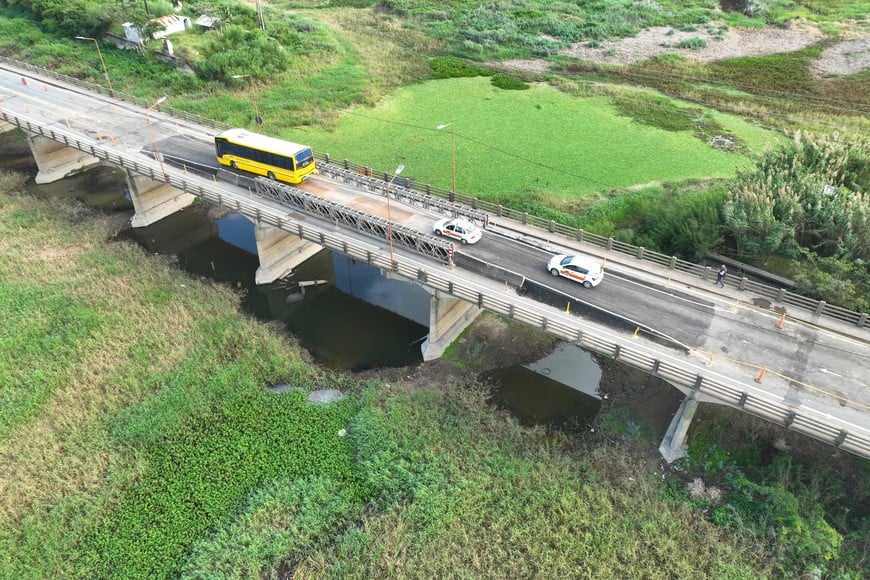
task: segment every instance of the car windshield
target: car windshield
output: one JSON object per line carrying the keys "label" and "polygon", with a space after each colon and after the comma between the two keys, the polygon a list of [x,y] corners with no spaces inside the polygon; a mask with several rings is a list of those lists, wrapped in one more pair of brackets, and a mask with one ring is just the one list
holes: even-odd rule
{"label": "car windshield", "polygon": [[561,260],[560,265],[564,266],[570,263],[574,258],[574,256],[566,256]]}

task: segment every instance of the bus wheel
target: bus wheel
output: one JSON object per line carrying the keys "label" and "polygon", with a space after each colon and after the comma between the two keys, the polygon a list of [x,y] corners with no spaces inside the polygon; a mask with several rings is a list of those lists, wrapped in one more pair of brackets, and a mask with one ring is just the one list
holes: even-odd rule
{"label": "bus wheel", "polygon": [[230,166],[233,170],[238,170],[238,167],[236,162],[235,161],[231,161]]}
{"label": "bus wheel", "polygon": [[276,181],[276,179],[275,174],[271,171],[269,171],[267,175],[268,179],[273,180],[271,181]]}

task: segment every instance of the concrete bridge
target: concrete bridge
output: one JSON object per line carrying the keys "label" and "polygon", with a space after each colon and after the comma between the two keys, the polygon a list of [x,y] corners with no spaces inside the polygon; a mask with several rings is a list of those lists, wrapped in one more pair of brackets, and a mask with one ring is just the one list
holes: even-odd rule
{"label": "concrete bridge", "polygon": [[[7,61],[0,64],[0,122],[26,131],[39,171],[36,180],[46,183],[100,162],[125,169],[135,209],[133,226],[149,225],[201,198],[230,208],[254,220],[260,262],[257,283],[276,281],[324,246],[381,268],[387,274],[416,282],[431,293],[429,336],[423,347],[424,360],[438,357],[482,309],[522,322],[666,380],[687,395],[660,449],[669,462],[682,455],[689,425],[699,402],[726,404],[862,456],[870,458],[870,397],[867,392],[869,342],[865,315],[829,316],[822,302],[810,309],[777,303],[778,291],[761,298],[745,292],[752,285],[743,278],[720,291],[706,273],[678,268],[675,259],[645,261],[642,249],[629,257],[612,243],[593,246],[554,227],[535,228],[525,219],[515,220],[434,197],[334,164],[321,162],[322,175],[297,188],[220,172],[211,154],[211,137],[223,125],[134,99],[110,97],[102,90],[46,71]],[[551,279],[543,267],[550,254],[580,251],[606,260],[608,274],[601,287],[587,292],[567,280]],[[432,222],[438,214],[463,215],[487,222],[488,232],[478,245],[455,252],[450,263],[446,242],[429,234]]]}

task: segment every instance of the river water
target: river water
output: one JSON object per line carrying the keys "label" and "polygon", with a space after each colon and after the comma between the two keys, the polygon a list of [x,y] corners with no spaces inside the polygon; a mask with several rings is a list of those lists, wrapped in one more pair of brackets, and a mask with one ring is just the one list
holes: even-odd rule
{"label": "river water", "polygon": [[[253,224],[245,217],[205,204],[196,204],[150,226],[125,230],[119,235],[134,241],[152,252],[177,256],[179,265],[192,274],[235,286],[244,292],[243,309],[260,320],[280,320],[320,364],[331,368],[358,371],[371,368],[412,366],[422,362],[421,345],[428,332],[429,294],[414,283],[388,279],[376,268],[325,249],[295,269],[290,277],[269,285],[256,285],[254,279],[258,264]],[[482,377],[493,385],[493,403],[515,415],[522,423],[572,427],[582,427],[592,421],[602,406],[598,389],[602,371],[590,353],[566,342],[545,358],[528,365],[500,368]],[[28,186],[34,195],[75,198],[90,206],[105,210],[129,212],[133,207],[124,189],[124,180],[111,170],[100,168],[50,184]],[[670,394],[652,430],[661,431],[679,400]]]}

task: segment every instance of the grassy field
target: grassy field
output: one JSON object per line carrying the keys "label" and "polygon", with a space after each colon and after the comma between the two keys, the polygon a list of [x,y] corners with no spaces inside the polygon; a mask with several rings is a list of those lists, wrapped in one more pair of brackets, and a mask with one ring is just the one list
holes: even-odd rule
{"label": "grassy field", "polygon": [[[867,462],[845,476],[824,452],[807,468],[751,440],[755,424],[715,414],[695,422],[688,469],[719,484],[729,497],[721,502],[690,497],[678,472],[658,473],[654,442],[640,442],[620,409],[604,412],[597,437],[523,428],[490,407],[473,384],[421,390],[325,372],[309,364],[291,339],[241,316],[234,291],[186,276],[129,244],[107,242],[111,223],[77,205],[6,194],[20,189],[20,176],[2,173],[0,182],[0,450],[0,577],[272,577],[294,572],[301,577],[443,576],[706,577],[867,577]],[[608,199],[586,218],[603,229],[632,226],[638,212],[702,188],[694,182],[728,176],[779,137],[769,126],[857,127],[858,121],[809,108],[803,100],[753,96],[784,86],[796,92],[866,102],[866,75],[834,81],[813,80],[808,64],[819,50],[700,66],[679,62],[649,62],[647,71],[683,74],[682,83],[569,67],[552,84],[510,91],[493,87],[488,77],[429,81],[428,56],[446,51],[475,56],[550,56],[549,34],[563,42],[585,26],[585,34],[620,34],[663,17],[646,2],[638,20],[635,2],[594,2],[601,13],[579,22],[570,3],[527,3],[506,14],[490,2],[393,0],[379,4],[393,13],[369,10],[370,2],[350,0],[328,10],[289,0],[269,4],[268,10],[294,10],[286,22],[307,33],[287,74],[270,80],[227,84],[199,79],[134,53],[103,47],[117,89],[151,99],[169,93],[171,105],[249,128],[256,101],[270,133],[308,142],[319,150],[388,171],[404,163],[406,175],[448,189],[451,179],[450,131],[434,127],[451,122],[456,135],[457,189],[517,207],[554,208],[573,215],[587,199]],[[103,82],[93,46],[47,32],[6,7],[0,20],[0,48],[6,54],[95,82]],[[866,2],[768,2],[770,23],[801,15],[840,31],[838,19],[866,13]],[[712,11],[709,1],[661,2],[672,25]],[[331,408],[310,407],[303,392],[320,387],[340,387],[351,396]],[[623,86],[588,83],[600,79],[645,84],[688,101]],[[182,54],[196,55],[204,39],[192,33],[175,44]],[[706,142],[719,133],[734,139],[735,152],[712,149]],[[279,395],[265,389],[284,382],[303,389]],[[629,196],[628,187],[670,181],[667,188],[650,187]],[[762,26],[765,18],[735,19],[728,22]],[[744,118],[713,111],[712,105],[739,112]],[[544,9],[556,7],[563,17],[553,20]],[[716,84],[721,79],[741,88],[738,92]],[[674,182],[690,186],[675,194]]]}
{"label": "grassy field", "polygon": [[[283,131],[285,137],[305,142],[337,159],[348,159],[386,171],[404,163],[405,175],[449,190],[451,182],[451,131],[455,131],[457,190],[485,199],[510,200],[532,193],[551,199],[556,206],[600,190],[622,189],[641,184],[733,176],[736,168],[750,165],[745,155],[715,149],[694,133],[705,122],[716,122],[721,132],[742,143],[745,151],[759,151],[775,142],[778,135],[733,117],[662,99],[652,102],[633,94],[624,100],[641,99],[641,103],[661,111],[661,116],[678,118],[683,124],[662,129],[640,116],[640,108],[619,108],[606,96],[573,96],[539,83],[524,91],[507,91],[492,86],[489,78],[477,77],[427,82],[398,90],[373,109],[354,108],[343,115],[334,131],[305,128]],[[452,127],[438,131],[436,126],[453,123]]]}
{"label": "grassy field", "polygon": [[[291,568],[320,577],[483,575],[630,575],[644,571],[654,576],[747,576],[764,567],[755,553],[694,514],[691,505],[666,499],[659,479],[605,447],[575,455],[570,440],[521,427],[489,407],[479,390],[462,388],[422,391],[324,373],[306,364],[292,341],[238,313],[238,297],[229,289],[186,277],[162,258],[151,257],[131,243],[109,242],[109,222],[70,202],[37,200],[8,193],[19,189],[20,179],[4,172],[0,188],[0,301],[7,324],[0,335],[0,396],[4,402],[0,486],[0,577],[96,577],[251,576]],[[305,403],[305,390],[337,386],[351,395],[333,406],[317,407]],[[286,382],[301,389],[277,395],[265,387]],[[705,558],[691,558],[683,547],[691,542]]]}
{"label": "grassy field", "polygon": [[[810,470],[784,454],[769,468],[762,437],[752,438],[760,423],[732,413],[729,428],[717,414],[694,423],[689,471],[659,471],[655,441],[647,440],[624,407],[611,407],[601,416],[597,435],[524,427],[489,405],[485,391],[460,370],[470,363],[459,350],[451,355],[457,379],[429,388],[325,372],[307,363],[293,340],[238,313],[239,297],[230,289],[184,275],[165,258],[150,256],[133,244],[108,240],[119,220],[98,215],[69,200],[41,200],[20,194],[22,177],[0,172],[0,305],[5,323],[0,331],[0,426],[0,578],[274,577],[291,571],[304,577],[685,577],[746,578],[799,575],[823,569],[847,578],[860,578],[862,534],[866,533],[867,461],[849,476],[822,448]],[[692,497],[685,489],[690,472],[726,488],[728,501]],[[307,404],[305,392],[325,387],[341,389],[349,396],[327,408]],[[279,394],[267,389],[280,383],[298,387]],[[848,489],[842,479],[859,477]]]}

